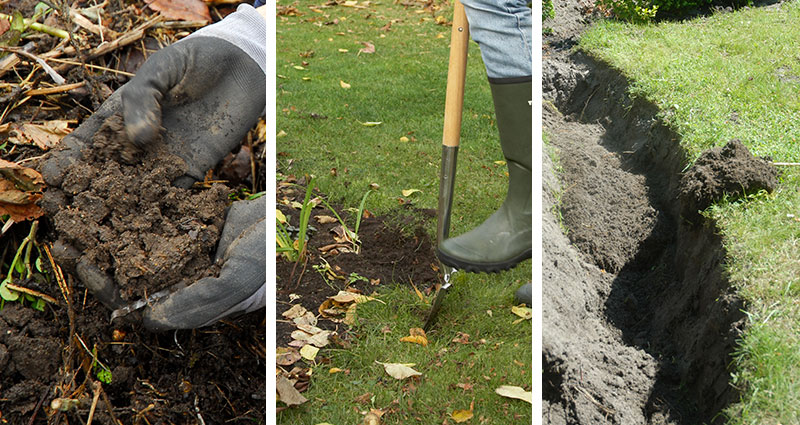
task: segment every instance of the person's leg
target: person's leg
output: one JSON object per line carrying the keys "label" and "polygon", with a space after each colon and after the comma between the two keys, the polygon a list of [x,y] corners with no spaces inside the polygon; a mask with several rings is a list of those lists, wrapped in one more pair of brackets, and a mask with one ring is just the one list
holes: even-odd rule
{"label": "person's leg", "polygon": [[482,224],[469,232],[441,242],[437,250],[438,257],[444,264],[466,271],[496,272],[510,268],[531,256],[532,217],[531,208],[531,147],[532,143],[531,118],[531,12],[524,2],[464,0],[471,36],[480,45],[492,92],[501,145],[509,171],[509,184],[507,196],[501,207]]}

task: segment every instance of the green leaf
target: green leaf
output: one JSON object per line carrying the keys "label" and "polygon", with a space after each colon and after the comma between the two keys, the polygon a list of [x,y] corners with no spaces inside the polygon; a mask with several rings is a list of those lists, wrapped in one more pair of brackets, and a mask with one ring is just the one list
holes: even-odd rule
{"label": "green leaf", "polygon": [[111,384],[112,382],[113,377],[111,371],[107,369],[100,369],[96,374],[97,378],[102,382],[106,384]]}
{"label": "green leaf", "polygon": [[19,298],[19,294],[18,293],[7,288],[6,284],[8,283],[4,281],[4,282],[0,283],[0,298],[1,298],[8,301],[15,301]]}

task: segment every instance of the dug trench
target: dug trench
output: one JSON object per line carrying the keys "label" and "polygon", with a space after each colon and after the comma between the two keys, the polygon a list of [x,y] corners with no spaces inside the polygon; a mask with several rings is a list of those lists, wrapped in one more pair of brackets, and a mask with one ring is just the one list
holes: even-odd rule
{"label": "dug trench", "polygon": [[[665,125],[657,107],[643,99],[629,97],[629,82],[617,71],[583,53],[571,51],[567,44],[552,44],[544,50],[543,77],[543,130],[547,138],[544,157],[543,248],[543,420],[550,424],[688,424],[724,422],[724,408],[737,399],[738,392],[729,382],[732,354],[745,323],[743,301],[737,297],[725,274],[726,254],[714,223],[695,213],[699,204],[691,195],[709,192],[713,179],[702,180],[699,170],[683,171],[689,161],[679,145],[680,136]],[[754,184],[749,190],[769,189],[777,175],[766,160],[753,157],[740,144],[732,143],[723,150],[717,149],[701,157],[715,169],[733,170]]]}

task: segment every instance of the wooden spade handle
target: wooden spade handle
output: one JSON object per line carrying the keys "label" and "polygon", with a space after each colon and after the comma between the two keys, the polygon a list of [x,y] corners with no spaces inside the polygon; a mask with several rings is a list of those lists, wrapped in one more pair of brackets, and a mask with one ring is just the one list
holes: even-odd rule
{"label": "wooden spade handle", "polygon": [[446,92],[443,137],[443,146],[458,147],[460,140],[465,80],[469,35],[469,27],[464,8],[460,1],[456,0],[454,6],[454,13],[452,25],[450,51]]}

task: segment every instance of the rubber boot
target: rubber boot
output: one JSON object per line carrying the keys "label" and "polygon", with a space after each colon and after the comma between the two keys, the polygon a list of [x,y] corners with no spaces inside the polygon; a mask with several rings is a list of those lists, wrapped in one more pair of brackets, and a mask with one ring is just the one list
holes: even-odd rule
{"label": "rubber boot", "polygon": [[502,150],[506,159],[509,175],[508,191],[504,202],[498,210],[476,228],[464,234],[442,241],[437,248],[437,254],[440,262],[457,269],[472,272],[497,272],[508,269],[531,257],[532,251],[531,241],[532,233],[532,201],[531,170],[532,154],[531,81],[521,83],[517,82],[506,84],[490,83]]}

